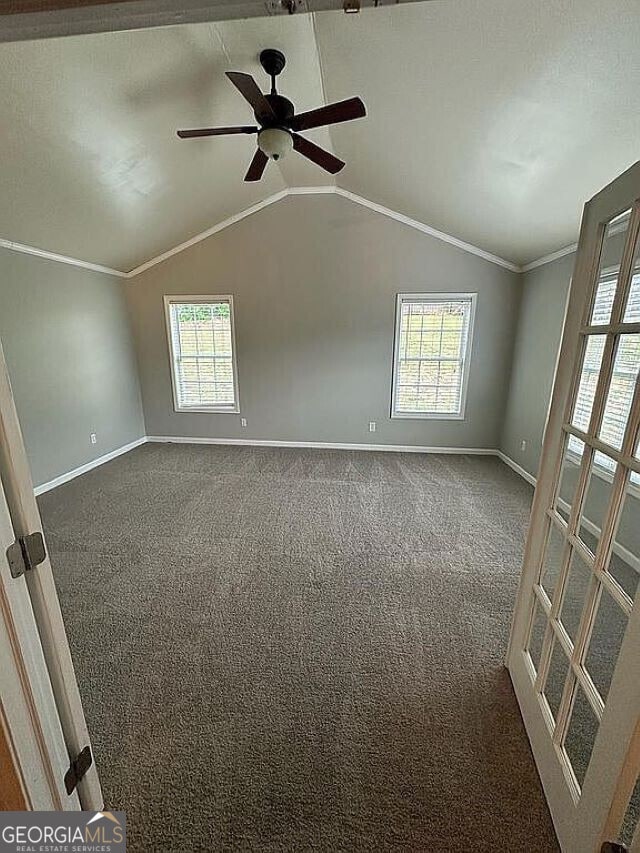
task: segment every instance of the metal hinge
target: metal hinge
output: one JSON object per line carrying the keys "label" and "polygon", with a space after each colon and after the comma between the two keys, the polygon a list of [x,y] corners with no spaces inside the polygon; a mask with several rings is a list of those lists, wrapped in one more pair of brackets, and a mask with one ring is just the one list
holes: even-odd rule
{"label": "metal hinge", "polygon": [[33,569],[44,561],[46,557],[46,553],[43,536],[39,531],[19,538],[8,548],[6,553],[12,577],[17,578],[23,575],[25,571],[28,571]]}
{"label": "metal hinge", "polygon": [[65,775],[64,780],[66,790],[69,795],[74,791],[78,784],[85,775],[93,763],[93,759],[90,746],[86,746],[70,764],[70,766]]}

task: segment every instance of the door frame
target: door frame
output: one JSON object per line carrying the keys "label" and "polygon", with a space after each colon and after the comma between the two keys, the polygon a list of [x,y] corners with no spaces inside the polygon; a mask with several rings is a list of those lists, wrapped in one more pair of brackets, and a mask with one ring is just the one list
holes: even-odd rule
{"label": "door frame", "polygon": [[[5,714],[5,732],[13,746],[32,808],[41,808],[49,789],[50,809],[99,810],[103,808],[103,799],[95,760],[72,794],[65,793],[64,777],[71,761],[87,746],[91,745],[49,558],[17,578],[11,577],[4,547],[1,554],[0,604],[2,608],[0,627],[6,632],[2,639],[11,651],[7,667],[7,695],[17,710],[22,701],[29,709],[29,718],[33,731],[21,728],[20,713]],[[0,341],[0,515],[4,512],[10,521],[12,539],[43,531],[24,443],[2,346]],[[37,739],[40,759],[33,753],[34,735]],[[25,748],[30,740],[31,752]]]}
{"label": "door frame", "polygon": [[[585,204],[560,353],[544,439],[507,655],[507,663],[556,831],[563,849],[582,853],[598,850],[610,830],[609,815],[620,810],[624,793],[619,783],[637,723],[640,704],[640,679],[613,678],[579,801],[567,781],[557,754],[558,747],[552,740],[542,707],[534,698],[531,669],[525,654],[538,570],[544,554],[547,508],[551,506],[563,456],[565,436],[563,429],[575,382],[576,363],[580,356],[581,332],[591,302],[592,290],[599,271],[600,255],[607,221],[637,204],[640,196],[640,165],[639,161]],[[632,672],[633,662],[640,657],[640,596],[638,592],[618,659],[615,673]],[[637,206],[629,224],[630,246],[640,227],[640,216]],[[621,278],[634,260],[629,249],[621,261]]]}

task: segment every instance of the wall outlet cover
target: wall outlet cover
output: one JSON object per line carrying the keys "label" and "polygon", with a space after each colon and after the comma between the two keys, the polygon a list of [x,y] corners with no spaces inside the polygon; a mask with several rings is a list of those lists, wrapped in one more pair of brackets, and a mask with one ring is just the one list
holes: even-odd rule
{"label": "wall outlet cover", "polygon": [[90,440],[92,445],[95,445],[97,442],[97,437],[96,433],[91,433],[90,436]]}
{"label": "wall outlet cover", "polygon": [[372,422],[374,421],[370,422],[369,423],[369,432],[375,432],[376,430],[376,422]]}

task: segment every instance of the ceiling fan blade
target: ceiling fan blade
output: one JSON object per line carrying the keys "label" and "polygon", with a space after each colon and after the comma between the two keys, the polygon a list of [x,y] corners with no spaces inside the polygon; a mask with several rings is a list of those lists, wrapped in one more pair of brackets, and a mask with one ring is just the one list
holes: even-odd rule
{"label": "ceiling fan blade", "polygon": [[259,181],[263,174],[269,158],[258,148],[252,160],[248,170],[244,178],[244,182],[252,182]]}
{"label": "ceiling fan blade", "polygon": [[275,120],[276,116],[271,106],[251,75],[240,72],[225,72],[227,76],[253,108],[257,117],[261,120]]}
{"label": "ceiling fan blade", "polygon": [[292,130],[297,131],[349,121],[366,115],[366,107],[359,97],[355,97],[339,102],[334,103],[296,116],[288,123]]}
{"label": "ceiling fan blade", "polygon": [[254,126],[237,126],[235,127],[205,128],[186,130],[177,130],[177,136],[181,139],[234,134],[249,134],[257,132],[258,128]]}
{"label": "ceiling fan blade", "polygon": [[339,159],[327,151],[298,134],[292,134],[293,140],[293,148],[298,152],[330,173],[335,174],[345,166],[345,162]]}

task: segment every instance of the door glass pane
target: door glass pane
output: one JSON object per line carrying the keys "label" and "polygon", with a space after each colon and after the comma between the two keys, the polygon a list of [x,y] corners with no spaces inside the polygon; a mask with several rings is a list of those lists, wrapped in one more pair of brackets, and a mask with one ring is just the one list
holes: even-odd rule
{"label": "door glass pane", "polygon": [[594,712],[579,684],[576,687],[576,694],[565,740],[564,747],[578,782],[582,788],[593,748],[599,724]]}
{"label": "door glass pane", "polygon": [[640,493],[632,483],[627,489],[619,518],[617,530],[614,539],[613,549],[608,568],[609,572],[633,601],[640,579]]}
{"label": "door glass pane", "polygon": [[533,615],[528,644],[528,650],[537,674],[539,669],[543,640],[547,624],[547,620],[545,612],[537,598],[534,603]]}
{"label": "door glass pane", "polygon": [[569,661],[561,645],[556,638],[554,639],[550,662],[544,689],[544,694],[554,719],[556,721],[566,678],[569,668]]}
{"label": "door glass pane", "polygon": [[606,227],[601,256],[598,284],[591,314],[590,325],[604,325],[609,323],[618,280],[618,275],[630,217],[630,210],[612,220]]}
{"label": "door glass pane", "polygon": [[578,482],[581,464],[585,446],[583,442],[575,436],[569,435],[565,446],[556,498],[556,511],[567,523],[574,500],[575,493]]}
{"label": "door glass pane", "polygon": [[541,585],[547,594],[550,600],[552,600],[561,568],[565,550],[566,540],[554,523],[550,523],[550,527],[543,562],[540,581]]}
{"label": "door glass pane", "polygon": [[631,846],[636,829],[640,824],[640,775],[637,780],[628,805],[618,837],[619,842],[627,847]]}
{"label": "door glass pane", "polygon": [[637,251],[636,261],[629,294],[623,320],[626,323],[635,323],[640,322],[640,259]]}
{"label": "door glass pane", "polygon": [[591,335],[587,339],[578,389],[571,423],[583,432],[587,432],[592,411],[597,383],[600,371],[606,338],[604,335]]}
{"label": "door glass pane", "polygon": [[627,616],[603,587],[599,605],[595,618],[592,634],[584,661],[584,665],[604,701],[606,701],[613,674],[627,624]]}
{"label": "door glass pane", "polygon": [[631,407],[636,381],[640,368],[640,334],[620,335],[611,381],[599,434],[601,439],[617,449],[621,449],[624,435]]}
{"label": "door glass pane", "polygon": [[606,516],[613,487],[613,478],[616,472],[617,464],[614,460],[602,453],[596,452],[593,458],[589,479],[582,507],[578,532],[579,537],[594,555],[601,537],[602,529]]}
{"label": "door glass pane", "polygon": [[591,572],[575,550],[571,557],[568,577],[566,582],[561,611],[561,621],[571,639],[575,642],[586,596],[591,579]]}
{"label": "door glass pane", "polygon": [[632,272],[632,279],[623,317],[624,322],[632,323],[640,322],[640,236],[636,242]]}

